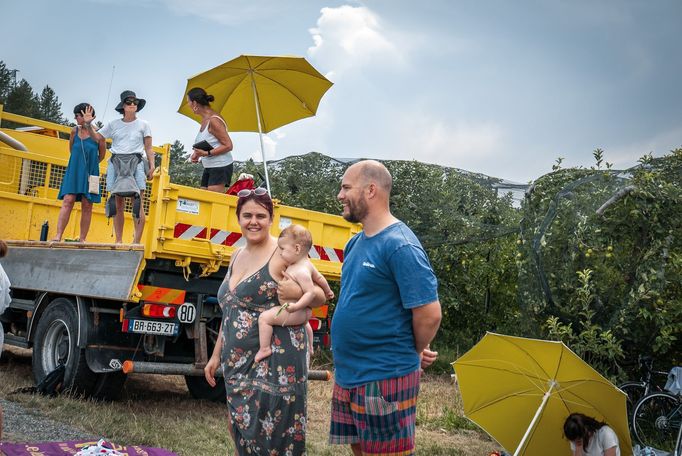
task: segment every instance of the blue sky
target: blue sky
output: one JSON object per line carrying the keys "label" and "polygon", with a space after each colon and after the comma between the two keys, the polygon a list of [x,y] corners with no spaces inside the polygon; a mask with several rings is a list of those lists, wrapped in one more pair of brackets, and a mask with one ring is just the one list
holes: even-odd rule
{"label": "blue sky", "polygon": [[[631,166],[646,152],[659,156],[682,145],[682,52],[679,29],[682,18],[682,2],[675,0],[539,0],[441,1],[379,0],[367,2],[186,0],[2,0],[3,38],[0,42],[0,58],[38,91],[48,83],[57,93],[66,114],[80,101],[91,101],[105,122],[117,116],[113,109],[122,90],[131,89],[148,102],[140,116],[151,123],[155,145],[178,140],[189,146],[199,125],[176,112],[188,78],[242,54],[301,55],[335,83],[321,101],[317,116],[284,126],[265,137],[268,159],[317,151],[339,158],[362,157],[415,160],[457,167],[525,183],[549,171],[559,155],[567,166],[592,164],[592,149],[604,148],[607,160],[620,168]],[[233,133],[235,159],[259,158],[257,133]]]}

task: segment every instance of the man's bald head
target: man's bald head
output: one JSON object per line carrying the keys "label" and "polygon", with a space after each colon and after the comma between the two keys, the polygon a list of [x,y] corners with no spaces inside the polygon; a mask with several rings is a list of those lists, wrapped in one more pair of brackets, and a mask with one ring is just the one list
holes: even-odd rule
{"label": "man's bald head", "polygon": [[363,160],[352,165],[348,170],[348,171],[352,170],[358,173],[358,176],[365,186],[373,183],[383,192],[389,197],[392,187],[392,177],[386,167],[381,163],[375,160]]}

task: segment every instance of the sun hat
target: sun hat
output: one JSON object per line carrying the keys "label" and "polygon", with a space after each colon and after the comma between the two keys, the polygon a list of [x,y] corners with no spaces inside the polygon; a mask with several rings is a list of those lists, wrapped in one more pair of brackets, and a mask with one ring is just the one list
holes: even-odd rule
{"label": "sun hat", "polygon": [[137,112],[141,111],[146,104],[146,99],[137,98],[135,92],[130,90],[126,90],[121,93],[120,98],[121,101],[119,103],[114,109],[121,114],[125,113],[124,112],[123,106],[125,99],[133,98],[138,100]]}

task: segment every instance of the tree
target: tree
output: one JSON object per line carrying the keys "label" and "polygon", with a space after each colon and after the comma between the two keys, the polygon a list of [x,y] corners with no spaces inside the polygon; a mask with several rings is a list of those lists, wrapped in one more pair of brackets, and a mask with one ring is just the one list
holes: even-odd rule
{"label": "tree", "polygon": [[61,104],[52,88],[45,86],[39,98],[38,110],[37,115],[40,119],[57,123],[66,123],[61,109]]}
{"label": "tree", "polygon": [[0,104],[5,104],[10,91],[12,88],[12,80],[11,71],[8,69],[3,61],[0,61]]}
{"label": "tree", "polygon": [[682,148],[660,158],[642,157],[640,165],[624,172],[602,168],[603,151],[595,150],[596,167],[589,169],[560,169],[537,179],[523,204],[522,234],[519,240],[519,297],[529,321],[535,322],[535,336],[558,338],[574,345],[579,354],[598,366],[610,366],[602,372],[616,377],[624,373],[612,362],[620,358],[634,360],[640,354],[653,355],[660,366],[679,364],[681,357],[679,339],[682,329],[682,236],[682,190],[679,185],[682,168]]}
{"label": "tree", "polygon": [[187,160],[189,153],[185,151],[183,144],[177,140],[171,145],[170,152],[170,166],[169,173],[171,177],[171,182],[192,187],[199,187],[203,169],[201,165],[187,162]]}
{"label": "tree", "polygon": [[38,117],[39,111],[39,98],[34,94],[31,85],[23,78],[17,85],[16,87],[11,88],[7,97],[5,109],[13,113],[30,117]]}

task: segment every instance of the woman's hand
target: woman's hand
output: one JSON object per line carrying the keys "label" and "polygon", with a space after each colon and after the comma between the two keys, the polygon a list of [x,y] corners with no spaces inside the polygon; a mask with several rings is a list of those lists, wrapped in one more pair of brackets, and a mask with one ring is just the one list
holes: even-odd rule
{"label": "woman's hand", "polygon": [[212,356],[209,360],[204,369],[205,378],[208,384],[212,387],[216,387],[215,373],[220,364],[219,356]]}
{"label": "woman's hand", "polygon": [[81,113],[83,116],[84,123],[88,126],[94,120],[95,116],[93,114],[93,110],[94,112],[93,107],[88,105],[83,112],[82,110]]}
{"label": "woman's hand", "polygon": [[277,295],[278,293],[279,302],[297,302],[301,297],[303,293],[301,288],[293,279],[287,272],[283,272],[283,278],[278,282]]}

